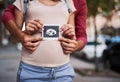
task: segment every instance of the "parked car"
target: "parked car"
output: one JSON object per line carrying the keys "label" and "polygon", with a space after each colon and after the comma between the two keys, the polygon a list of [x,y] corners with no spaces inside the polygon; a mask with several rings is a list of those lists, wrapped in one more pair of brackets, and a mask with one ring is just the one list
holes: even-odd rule
{"label": "parked car", "polygon": [[103,51],[102,57],[103,63],[105,67],[109,68],[118,72],[120,72],[120,42],[116,42],[114,43],[110,43],[107,48]]}
{"label": "parked car", "polygon": [[[94,39],[92,39],[88,38],[88,42],[84,49],[82,51],[84,54],[87,60],[93,60],[95,56],[95,52],[94,54],[95,50],[95,44]],[[105,41],[103,37],[104,36],[99,35],[97,39],[96,48],[96,56],[97,58],[101,58],[102,56],[103,50],[106,49],[107,45],[106,47]]]}

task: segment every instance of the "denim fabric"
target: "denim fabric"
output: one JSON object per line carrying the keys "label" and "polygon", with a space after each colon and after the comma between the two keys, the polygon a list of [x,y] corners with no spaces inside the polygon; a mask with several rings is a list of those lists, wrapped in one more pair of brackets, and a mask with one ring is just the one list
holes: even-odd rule
{"label": "denim fabric", "polygon": [[18,69],[17,78],[17,82],[73,82],[75,74],[74,73],[73,67],[72,67],[70,63],[68,63],[64,65],[57,67],[43,67],[30,65],[23,62],[20,62],[19,71]]}

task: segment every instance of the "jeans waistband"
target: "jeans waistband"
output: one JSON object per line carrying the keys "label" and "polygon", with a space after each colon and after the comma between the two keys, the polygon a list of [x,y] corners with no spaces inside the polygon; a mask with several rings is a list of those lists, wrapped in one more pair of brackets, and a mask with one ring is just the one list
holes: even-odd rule
{"label": "jeans waistband", "polygon": [[53,69],[57,71],[58,69],[58,71],[66,69],[66,68],[71,66],[70,62],[67,63],[63,65],[56,67],[48,67],[36,66],[28,64],[22,61],[21,60],[20,64],[23,68],[27,69],[31,69],[32,70],[33,69],[37,71],[38,69],[38,71],[41,70],[45,71],[44,70],[46,71],[51,71],[49,70]]}

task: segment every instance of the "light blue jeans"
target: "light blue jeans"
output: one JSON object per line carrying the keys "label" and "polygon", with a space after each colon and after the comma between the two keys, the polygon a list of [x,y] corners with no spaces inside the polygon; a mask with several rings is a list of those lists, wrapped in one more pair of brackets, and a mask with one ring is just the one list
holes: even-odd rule
{"label": "light blue jeans", "polygon": [[30,65],[25,63],[21,61],[20,64],[19,69],[17,75],[17,82],[73,82],[75,74],[73,68],[70,63],[68,63],[64,65],[57,67],[43,67]]}

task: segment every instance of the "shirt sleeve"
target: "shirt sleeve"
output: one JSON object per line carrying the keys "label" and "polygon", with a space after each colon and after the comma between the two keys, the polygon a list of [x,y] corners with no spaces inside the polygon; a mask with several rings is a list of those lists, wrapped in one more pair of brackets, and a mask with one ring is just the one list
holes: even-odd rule
{"label": "shirt sleeve", "polygon": [[76,10],[75,6],[74,5],[73,0],[66,0],[69,8],[70,8],[71,12],[75,12]]}
{"label": "shirt sleeve", "polygon": [[23,0],[17,0],[12,4],[16,6],[16,8],[17,8],[22,12],[24,12],[24,5]]}
{"label": "shirt sleeve", "polygon": [[86,27],[87,11],[87,5],[86,0],[74,0],[74,4],[76,8],[75,22],[75,24],[76,28],[75,26],[77,40],[82,40],[84,42],[84,46],[83,47],[86,45],[87,41]]}
{"label": "shirt sleeve", "polygon": [[9,20],[14,20],[15,16],[14,17],[14,12],[15,6],[13,5],[11,5],[7,7],[4,11],[2,15],[2,22],[3,22],[6,27]]}

